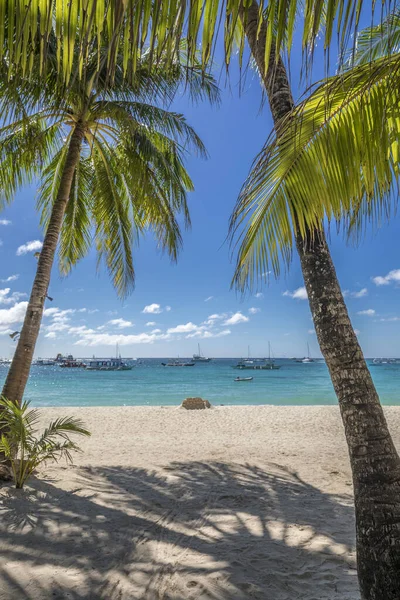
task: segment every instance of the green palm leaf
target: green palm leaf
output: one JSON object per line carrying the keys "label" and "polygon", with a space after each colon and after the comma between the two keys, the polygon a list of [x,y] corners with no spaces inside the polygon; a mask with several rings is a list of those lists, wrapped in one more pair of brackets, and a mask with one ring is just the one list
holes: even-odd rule
{"label": "green palm leaf", "polygon": [[[44,72],[49,46],[55,47],[58,69],[63,81],[67,82],[76,75],[84,77],[83,67],[90,45],[96,43],[98,48],[97,69],[106,69],[109,79],[113,78],[118,62],[122,63],[124,76],[130,79],[135,72],[140,54],[144,46],[148,46],[152,64],[160,60],[174,62],[179,54],[179,40],[186,37],[186,51],[189,63],[195,64],[200,41],[203,49],[201,56],[202,67],[205,72],[215,49],[220,22],[224,33],[225,61],[229,64],[233,50],[239,13],[244,12],[244,19],[253,0],[177,0],[173,2],[155,2],[151,0],[129,0],[125,2],[110,0],[91,0],[81,3],[64,0],[37,0],[23,4],[18,0],[9,0],[0,3],[0,42],[0,59],[6,54],[11,74],[16,66],[27,72],[29,53],[39,51],[42,68]],[[365,1],[339,0],[309,0],[305,3],[301,0],[260,0],[259,20],[266,11],[277,11],[276,27],[268,27],[265,32],[266,56],[274,47],[278,57],[285,39],[292,41],[299,6],[303,11],[302,34],[304,50],[313,48],[315,39],[324,23],[323,43],[326,49],[330,46],[334,32],[338,31],[340,41],[343,47],[357,26]],[[102,56],[101,48],[105,45],[107,49],[106,57]],[[312,56],[312,52],[304,52],[304,58]]]}
{"label": "green palm leaf", "polygon": [[230,230],[231,238],[238,252],[234,282],[241,290],[270,268],[278,275],[281,259],[286,265],[292,256],[293,232],[305,236],[306,232],[319,227],[325,218],[337,220],[356,236],[361,234],[364,226],[372,217],[376,224],[389,215],[397,200],[397,186],[399,174],[400,111],[397,92],[400,81],[400,55],[392,55],[369,64],[361,65],[342,75],[330,79],[315,90],[279,127],[257,159],[246,183],[243,188],[231,219]]}

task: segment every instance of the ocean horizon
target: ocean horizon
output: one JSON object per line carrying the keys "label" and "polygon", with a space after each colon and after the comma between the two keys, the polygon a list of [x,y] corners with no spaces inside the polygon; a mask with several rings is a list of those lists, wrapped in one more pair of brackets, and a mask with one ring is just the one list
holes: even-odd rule
{"label": "ocean horizon", "polygon": [[[32,366],[24,398],[37,407],[86,406],[178,406],[185,397],[199,396],[209,400],[213,405],[335,405],[337,401],[325,362],[321,358],[311,363],[299,363],[289,359],[274,359],[280,370],[262,371],[241,371],[233,368],[239,358],[215,358],[209,363],[196,363],[194,367],[170,368],[162,366],[161,362],[167,362],[171,358],[144,358],[133,361],[134,367],[131,371],[89,371],[77,368],[61,368],[57,366]],[[382,403],[386,405],[400,405],[400,363],[375,365],[368,359],[371,373]],[[5,379],[8,366],[0,365],[1,384]],[[248,382],[234,382],[236,376],[254,378]]]}

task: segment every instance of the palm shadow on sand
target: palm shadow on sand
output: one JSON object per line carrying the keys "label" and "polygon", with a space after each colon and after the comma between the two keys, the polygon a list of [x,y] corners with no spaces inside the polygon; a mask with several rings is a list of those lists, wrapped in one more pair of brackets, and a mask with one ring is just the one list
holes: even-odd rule
{"label": "palm shadow on sand", "polygon": [[351,496],[340,496],[324,493],[303,480],[295,473],[276,465],[265,467],[234,463],[175,462],[164,469],[150,470],[120,467],[75,468],[75,489],[65,490],[55,482],[34,478],[27,489],[17,495],[8,485],[1,490],[0,534],[1,538],[0,599],[37,600],[63,599],[76,600],[287,600],[354,600],[358,599],[354,553],[354,529]]}

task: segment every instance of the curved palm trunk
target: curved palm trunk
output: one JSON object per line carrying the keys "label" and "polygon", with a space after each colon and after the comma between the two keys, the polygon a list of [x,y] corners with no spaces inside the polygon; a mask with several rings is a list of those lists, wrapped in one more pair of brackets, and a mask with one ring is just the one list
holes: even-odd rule
{"label": "curved palm trunk", "polygon": [[[296,243],[315,327],[322,354],[325,358],[338,399],[347,441],[353,477],[356,519],[358,576],[363,600],[400,600],[400,460],[392,440],[377,393],[350,320],[323,231],[314,231],[304,240],[297,235]],[[257,40],[258,5],[254,0],[245,18],[241,15],[250,47],[265,85],[275,125],[292,109],[294,104],[285,67],[281,59],[276,63],[273,53],[266,75],[264,65],[264,44]]]}
{"label": "curved palm trunk", "polygon": [[65,211],[69,199],[74,173],[79,159],[83,135],[82,127],[76,126],[71,138],[56,200],[54,204],[44,240],[43,247],[39,257],[37,269],[23,325],[14,355],[2,392],[3,396],[16,403],[21,403],[28,378],[35,348],[40,329],[44,307],[50,281],[51,273]]}

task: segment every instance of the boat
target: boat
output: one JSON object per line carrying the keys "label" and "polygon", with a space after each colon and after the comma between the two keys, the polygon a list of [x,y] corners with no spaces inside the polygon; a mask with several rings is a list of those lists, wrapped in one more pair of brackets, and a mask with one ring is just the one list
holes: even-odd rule
{"label": "boat", "polygon": [[[281,365],[276,365],[271,357],[271,353],[270,342],[269,344],[269,359],[259,359],[264,362],[259,363],[255,360],[251,359],[250,356],[246,359],[242,359],[235,365],[233,365],[233,368],[241,370],[279,370]],[[250,349],[248,349],[248,356],[250,353]]]}
{"label": "boat", "polygon": [[253,377],[237,377],[233,380],[236,382],[240,382],[251,381],[253,380]]}
{"label": "boat", "polygon": [[271,357],[271,346],[269,340],[268,342],[268,347],[269,351],[268,360],[266,360],[265,365],[265,366],[271,370],[278,370],[281,368],[280,365],[276,365],[274,361]]}
{"label": "boat", "polygon": [[38,358],[33,364],[37,366],[54,366],[56,363],[55,359],[46,359]]}
{"label": "boat", "polygon": [[177,359],[176,360],[168,362],[169,363],[162,362],[161,365],[165,367],[191,367],[195,366],[195,363],[193,362],[183,362]]}
{"label": "boat", "polygon": [[205,357],[205,356],[201,354],[200,345],[199,343],[198,346],[198,352],[197,354],[193,354],[193,361],[207,363],[211,361],[211,358]]}
{"label": "boat", "polygon": [[80,360],[74,359],[72,355],[68,355],[67,357],[63,357],[62,361],[57,361],[58,364],[60,368],[86,368],[86,364],[82,361]]}
{"label": "boat", "polygon": [[313,358],[310,357],[310,354],[309,343],[307,343],[307,357],[304,358],[300,361],[303,363],[311,363],[315,362]]}
{"label": "boat", "polygon": [[276,370],[280,369],[280,366],[278,366],[272,363],[272,364],[265,363],[263,364],[249,364],[244,361],[239,361],[237,364],[232,366],[232,368],[242,370]]}
{"label": "boat", "polygon": [[86,365],[86,370],[91,371],[129,371],[133,369],[133,366],[127,363],[121,359],[121,357],[116,358],[104,359],[93,359],[89,361]]}

